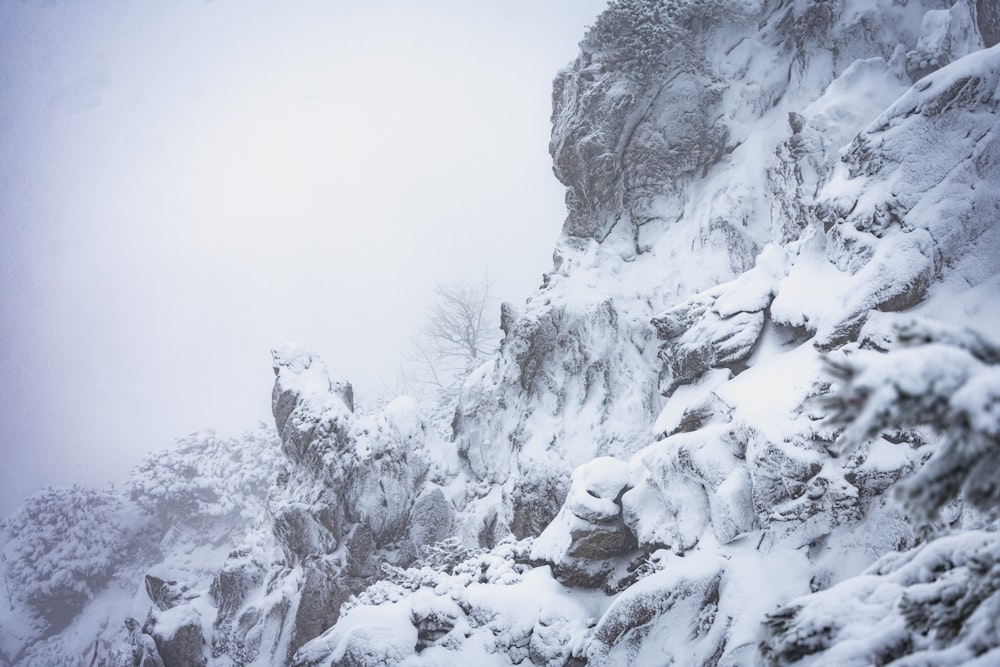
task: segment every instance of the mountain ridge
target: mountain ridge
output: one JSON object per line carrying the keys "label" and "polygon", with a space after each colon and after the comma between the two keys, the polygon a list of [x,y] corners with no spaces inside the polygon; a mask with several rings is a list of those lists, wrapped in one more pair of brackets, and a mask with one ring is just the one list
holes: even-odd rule
{"label": "mountain ridge", "polygon": [[[626,664],[915,664],[986,664],[1000,655],[1000,638],[988,621],[1000,600],[995,481],[999,405],[1000,173],[1000,29],[989,1],[616,0],[583,39],[580,56],[554,81],[552,152],[556,175],[567,187],[568,216],[542,287],[521,306],[503,305],[501,350],[467,378],[456,402],[452,442],[437,436],[411,399],[398,398],[376,414],[356,413],[349,385],[331,382],[320,359],[291,345],[273,351],[275,429],[232,442],[199,435],[178,452],[153,455],[121,496],[82,489],[44,494],[3,523],[6,609],[0,659],[12,665],[58,664],[151,665]],[[932,504],[905,479],[922,480]],[[65,555],[74,544],[87,546],[75,561]]]}

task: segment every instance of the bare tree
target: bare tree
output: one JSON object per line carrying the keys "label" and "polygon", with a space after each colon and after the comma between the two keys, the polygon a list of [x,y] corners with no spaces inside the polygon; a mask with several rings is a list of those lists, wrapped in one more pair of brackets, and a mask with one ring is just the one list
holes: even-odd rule
{"label": "bare tree", "polygon": [[489,277],[478,283],[458,283],[440,284],[435,288],[436,300],[429,310],[427,321],[413,341],[413,350],[409,360],[418,368],[416,381],[441,389],[446,389],[462,378],[495,351],[500,335]]}

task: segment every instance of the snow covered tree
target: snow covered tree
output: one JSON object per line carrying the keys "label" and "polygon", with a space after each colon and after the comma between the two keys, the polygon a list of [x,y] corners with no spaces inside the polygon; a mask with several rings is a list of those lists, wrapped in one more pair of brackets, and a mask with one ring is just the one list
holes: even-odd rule
{"label": "snow covered tree", "polygon": [[270,488],[274,485],[282,460],[279,444],[273,430],[262,424],[257,431],[248,432],[237,438],[220,438],[211,430],[197,432],[178,440],[175,447],[148,454],[132,472],[128,484],[129,497],[143,510],[157,519],[163,529],[173,525],[199,526],[203,524],[212,525],[218,532],[223,525],[239,530],[261,511]]}
{"label": "snow covered tree", "polygon": [[913,475],[899,484],[897,493],[914,518],[928,522],[942,506],[960,495],[975,508],[986,511],[1000,508],[1000,347],[971,330],[958,330],[926,322],[914,322],[897,330],[900,348],[883,355],[866,349],[847,356],[826,358],[830,372],[840,383],[825,399],[831,422],[845,427],[836,444],[842,452],[882,432],[927,426],[940,437],[940,444],[931,459]]}
{"label": "snow covered tree", "polygon": [[52,631],[59,631],[74,618],[88,601],[110,581],[120,560],[127,554],[128,531],[125,525],[121,499],[117,493],[76,485],[66,488],[47,488],[29,499],[12,515],[0,523],[0,534],[6,582],[14,600],[24,605]]}
{"label": "snow covered tree", "polygon": [[[768,664],[794,665],[822,655],[816,664],[997,664],[1000,654],[996,620],[1000,604],[1000,537],[991,530],[959,530],[935,538],[901,553],[888,553],[866,571],[829,588],[794,600],[767,616],[761,650]],[[959,496],[972,507],[994,514],[1000,507],[1000,347],[975,332],[927,322],[914,322],[897,330],[899,347],[883,354],[870,349],[827,359],[830,373],[839,382],[824,399],[831,423],[843,429],[835,445],[842,453],[883,432],[922,428],[938,446],[929,460],[895,488],[914,519],[929,524],[941,507]]]}

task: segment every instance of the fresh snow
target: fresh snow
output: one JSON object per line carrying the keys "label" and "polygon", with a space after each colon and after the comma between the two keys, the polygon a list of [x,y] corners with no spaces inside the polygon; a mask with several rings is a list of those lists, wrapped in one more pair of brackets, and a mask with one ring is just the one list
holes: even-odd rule
{"label": "fresh snow", "polygon": [[[1000,551],[996,537],[1000,424],[1000,167],[1000,45],[985,49],[979,2],[816,2],[613,2],[555,82],[552,150],[557,175],[568,188],[569,217],[542,287],[523,304],[506,306],[501,351],[469,374],[455,403],[453,441],[432,428],[414,400],[403,396],[372,412],[355,410],[350,384],[331,380],[322,360],[296,344],[274,349],[274,432],[224,442],[206,431],[142,462],[123,492],[48,489],[2,523],[5,608],[0,609],[0,664],[27,665],[86,660],[95,645],[107,665],[134,665],[178,652],[211,665],[533,665],[994,664],[1000,654]],[[155,601],[146,593],[147,575],[169,582]],[[192,627],[201,633],[192,647],[181,640]]]}

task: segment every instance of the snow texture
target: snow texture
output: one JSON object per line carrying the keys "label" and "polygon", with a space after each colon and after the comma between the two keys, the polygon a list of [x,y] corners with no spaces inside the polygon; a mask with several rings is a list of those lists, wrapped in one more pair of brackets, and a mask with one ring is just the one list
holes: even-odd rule
{"label": "snow texture", "polygon": [[451,439],[430,428],[413,400],[403,396],[374,413],[356,412],[349,383],[331,381],[321,360],[295,344],[274,350],[273,431],[228,441],[200,433],[142,462],[123,491],[46,489],[3,523],[0,665],[230,666],[509,665],[995,664],[1000,660],[998,539],[1000,438],[1000,10],[988,0],[613,0],[581,41],[581,53],[554,81],[551,150],[556,175],[567,188],[568,216],[542,287],[521,305],[503,305],[501,349],[467,377],[456,400]]}

